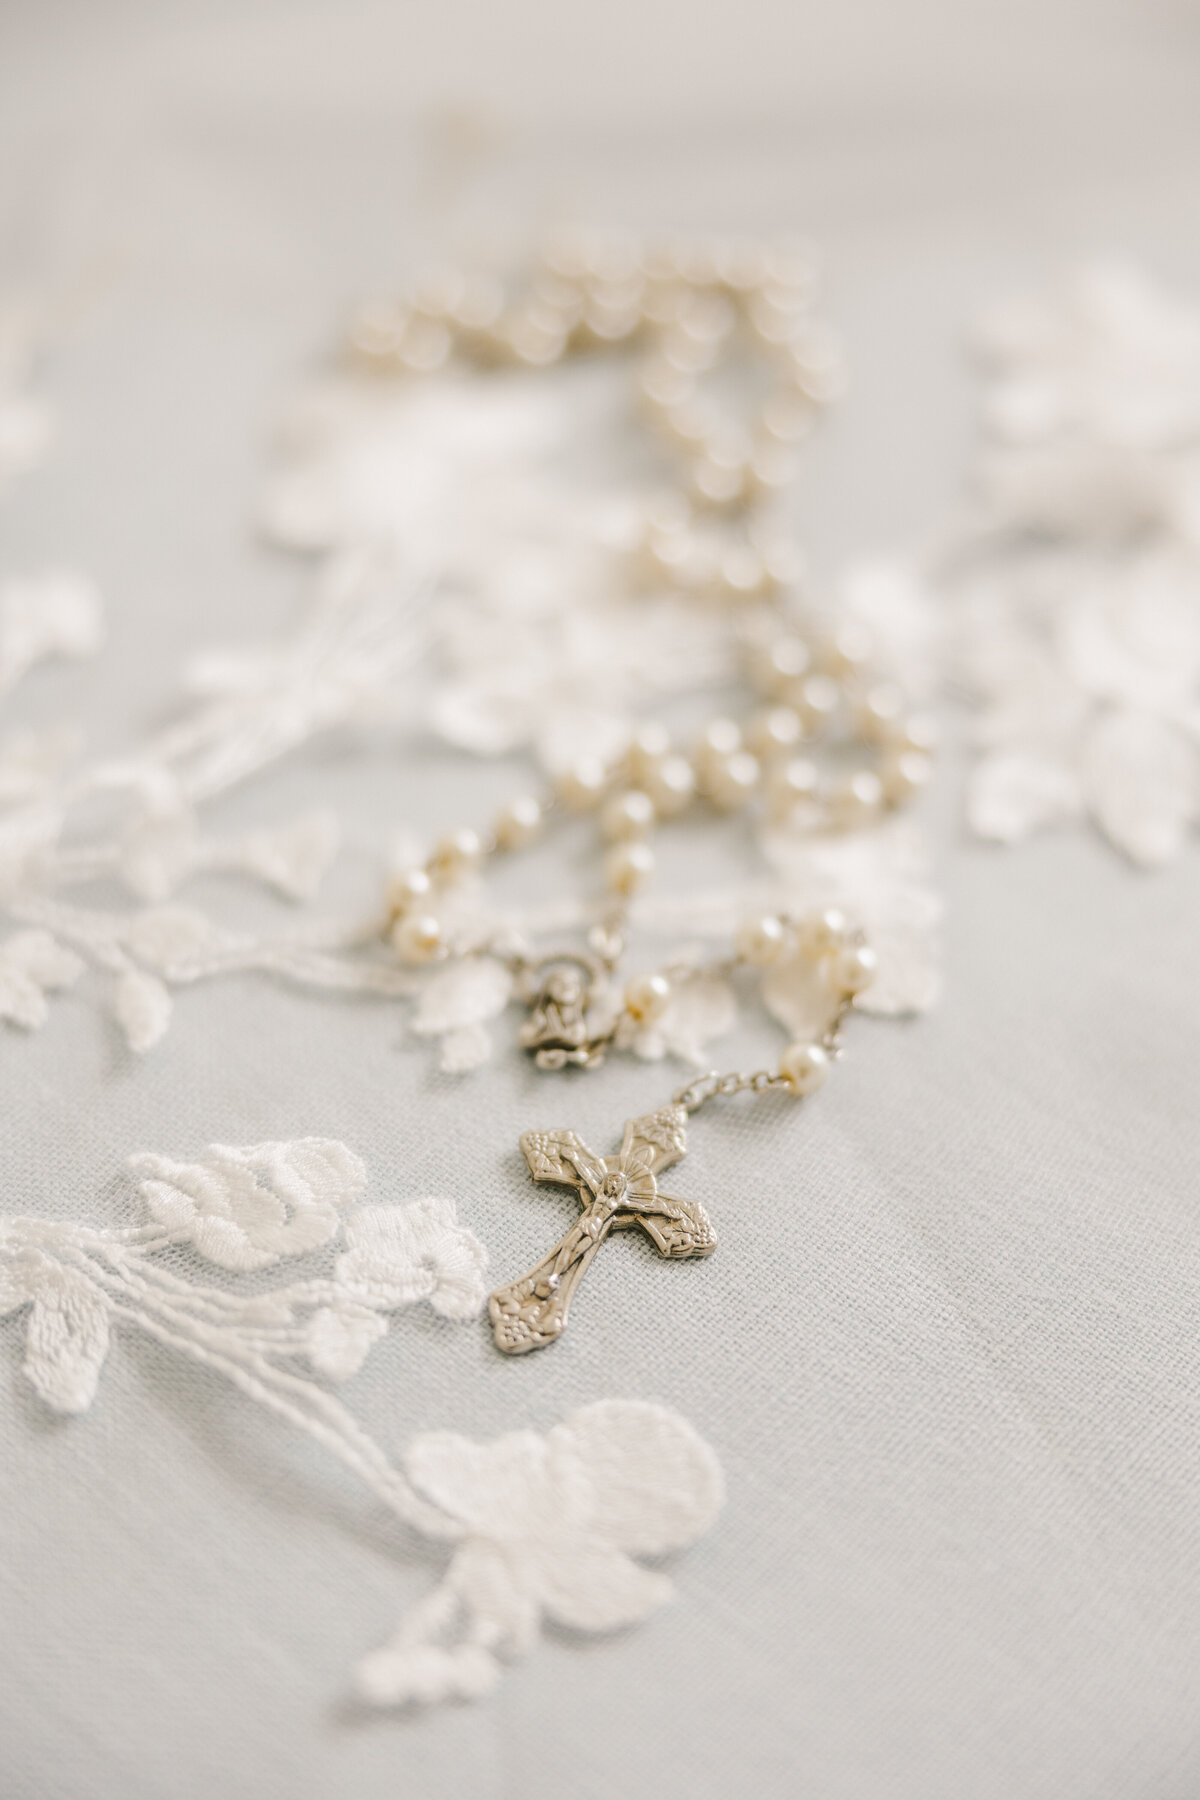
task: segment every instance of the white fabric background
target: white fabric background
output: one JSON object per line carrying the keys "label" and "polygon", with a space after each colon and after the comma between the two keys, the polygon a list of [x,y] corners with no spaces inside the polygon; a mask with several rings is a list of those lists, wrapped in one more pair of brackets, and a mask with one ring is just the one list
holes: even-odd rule
{"label": "white fabric background", "polygon": [[[851,1060],[803,1113],[746,1106],[701,1115],[678,1183],[713,1211],[723,1246],[710,1265],[667,1267],[622,1242],[596,1267],[569,1338],[546,1357],[502,1363],[480,1331],[406,1313],[346,1396],[387,1447],[439,1425],[487,1436],[610,1394],[661,1398],[693,1421],[723,1457],[730,1504],[710,1537],[680,1560],[678,1604],[627,1636],[577,1643],[553,1635],[484,1705],[413,1717],[365,1715],[346,1698],[346,1672],[430,1583],[434,1554],[402,1540],[340,1471],[230,1391],[127,1337],[115,1347],[90,1415],[50,1421],[20,1381],[17,1328],[4,1327],[0,1781],[10,1800],[372,1800],[403,1796],[819,1794],[825,1800],[1186,1800],[1200,1789],[1200,1242],[1196,1164],[1197,858],[1143,878],[1082,834],[1000,854],[962,841],[953,756],[933,810],[948,912],[946,1003],[921,1023],[856,1027]],[[801,226],[828,248],[831,308],[848,333],[855,384],[799,504],[818,564],[914,538],[946,517],[963,479],[971,390],[957,351],[963,321],[1000,284],[1041,280],[1062,255],[1120,248],[1200,294],[1196,10],[1185,5],[950,6],[565,7],[12,5],[0,26],[0,252],[6,272],[67,274],[95,252],[115,271],[109,302],[57,355],[49,376],[65,422],[56,456],[4,508],[2,568],[78,562],[104,586],[112,639],[96,665],[41,674],[8,710],[15,720],[78,713],[99,745],[121,743],[155,713],[191,647],[275,632],[306,589],[304,567],[254,546],[246,526],[273,400],[328,338],[344,299],[436,237],[426,122],[439,105],[485,102],[508,132],[466,218],[472,230],[526,229],[563,210],[631,225]],[[524,1180],[518,1131],[569,1122],[598,1144],[659,1093],[660,1074],[625,1065],[567,1087],[505,1056],[472,1081],[440,1079],[385,1005],[324,1004],[250,980],[186,992],[167,1042],[136,1066],[83,994],[59,1002],[43,1034],[0,1037],[4,1209],[119,1218],[125,1155],[323,1132],[367,1158],[374,1198],[450,1190],[503,1274],[524,1268],[567,1210]],[[359,765],[317,748],[227,810],[275,818],[315,794],[337,800],[360,829],[478,817],[514,776],[428,748]]]}

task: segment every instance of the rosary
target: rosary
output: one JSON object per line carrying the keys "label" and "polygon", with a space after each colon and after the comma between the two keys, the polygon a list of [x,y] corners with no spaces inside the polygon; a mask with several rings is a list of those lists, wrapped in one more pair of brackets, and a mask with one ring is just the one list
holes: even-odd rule
{"label": "rosary", "polygon": [[[703,1207],[660,1192],[659,1176],[685,1155],[687,1118],[714,1098],[779,1089],[801,1098],[818,1089],[841,1052],[843,1023],[875,975],[876,956],[862,933],[838,911],[769,913],[744,920],[723,958],[619,979],[633,897],[654,876],[653,831],[697,807],[725,815],[754,807],[793,830],[829,834],[863,829],[905,804],[930,778],[932,738],[924,720],[910,715],[903,692],[873,669],[870,635],[854,627],[815,632],[797,596],[799,562],[792,544],[770,529],[769,504],[794,477],[796,448],[841,384],[837,348],[810,312],[814,273],[811,253],[791,242],[670,243],[659,250],[622,239],[578,236],[551,243],[516,298],[495,281],[448,274],[363,308],[348,331],[348,355],[384,380],[434,374],[446,365],[548,369],[571,353],[636,352],[638,406],[654,437],[675,457],[683,476],[665,500],[647,508],[629,578],[651,594],[673,593],[732,614],[735,663],[729,671],[753,696],[749,718],[716,717],[681,750],[661,723],[643,723],[613,760],[585,759],[564,772],[547,794],[514,797],[488,830],[458,829],[439,840],[425,863],[394,876],[387,895],[387,938],[402,963],[415,966],[486,953],[503,959],[528,1010],[517,1040],[543,1070],[595,1069],[667,1010],[678,980],[804,958],[829,1001],[824,1029],[785,1048],[775,1069],[698,1075],[657,1110],[627,1121],[619,1151],[600,1157],[571,1130],[527,1131],[519,1141],[533,1180],[574,1187],[583,1209],[575,1223],[536,1266],[490,1296],[489,1309],[497,1348],[516,1355],[551,1344],[563,1333],[578,1282],[611,1231],[638,1227],[665,1258],[707,1257],[718,1241]],[[519,852],[561,816],[592,815],[603,842],[605,894],[583,946],[546,948],[454,936],[439,917],[438,901],[493,857]],[[760,396],[747,427],[717,397],[738,360],[756,365]]]}

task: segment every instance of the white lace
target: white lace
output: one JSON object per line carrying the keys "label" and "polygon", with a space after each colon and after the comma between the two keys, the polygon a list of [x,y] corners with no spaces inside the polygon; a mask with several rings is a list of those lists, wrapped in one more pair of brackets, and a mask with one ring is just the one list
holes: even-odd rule
{"label": "white lace", "polygon": [[964,629],[963,672],[981,707],[976,732],[980,753],[967,798],[971,825],[981,835],[1010,843],[1039,828],[1089,816],[1133,861],[1150,868],[1176,856],[1200,815],[1200,312],[1157,293],[1145,279],[1128,270],[1085,269],[1053,295],[1000,307],[982,326],[978,340],[988,363],[983,416],[989,440],[979,471],[985,510],[970,569],[960,584]]}
{"label": "white lace", "polygon": [[[671,1583],[630,1560],[685,1546],[707,1529],[721,1500],[720,1474],[711,1452],[683,1421],[663,1407],[614,1400],[581,1409],[547,1435],[519,1432],[482,1447],[447,1432],[417,1437],[398,1471],[345,1407],[311,1377],[340,1382],[358,1370],[395,1310],[423,1300],[450,1320],[474,1319],[484,1301],[486,1252],[446,1198],[422,1198],[394,1208],[358,1204],[367,1176],[360,1158],[336,1140],[308,1138],[246,1147],[211,1146],[202,1159],[184,1164],[151,1152],[129,1158],[149,1217],[144,1224],[119,1229],[27,1218],[0,1218],[0,1314],[27,1308],[24,1372],[44,1402],[59,1413],[81,1413],[92,1404],[114,1326],[135,1327],[166,1347],[217,1372],[340,1458],[390,1510],[422,1532],[457,1545],[442,1584],[360,1670],[363,1693],[378,1704],[482,1694],[499,1677],[498,1655],[519,1655],[532,1647],[542,1615],[592,1631],[633,1623],[669,1596]],[[245,1295],[185,1278],[167,1253],[188,1249],[218,1269],[260,1271],[337,1244],[331,1272]]]}

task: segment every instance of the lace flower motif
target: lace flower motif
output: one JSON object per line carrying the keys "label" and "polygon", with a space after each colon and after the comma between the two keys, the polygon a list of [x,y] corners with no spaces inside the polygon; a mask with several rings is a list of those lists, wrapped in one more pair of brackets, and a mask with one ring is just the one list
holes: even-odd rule
{"label": "lace flower motif", "polygon": [[441,1046],[440,1066],[444,1073],[461,1073],[480,1066],[491,1054],[491,1041],[485,1025],[504,1011],[512,992],[512,975],[502,963],[489,956],[474,956],[454,962],[433,974],[423,987],[410,1026],[417,1035],[439,1037]]}
{"label": "lace flower motif", "polygon": [[1090,814],[1111,841],[1142,867],[1157,867],[1177,854],[1200,813],[1200,552],[1160,544],[1127,551],[1115,561],[1077,552],[1032,556],[1000,576],[986,575],[967,591],[965,668],[982,705],[975,729],[981,755],[971,777],[967,816],[978,835],[1013,843],[1036,829]]}
{"label": "lace flower motif", "polygon": [[[168,1164],[164,1158],[132,1157],[153,1217],[149,1223],[117,1230],[27,1218],[0,1218],[0,1314],[27,1309],[24,1372],[44,1402],[60,1413],[83,1413],[92,1403],[114,1325],[133,1328],[217,1373],[339,1458],[392,1514],[452,1550],[445,1577],[388,1643],[359,1667],[360,1691],[377,1704],[478,1696],[499,1679],[500,1660],[531,1649],[545,1618],[589,1632],[632,1624],[672,1595],[671,1581],[638,1561],[687,1546],[710,1525],[722,1501],[722,1479],[714,1454],[685,1421],[661,1405],[612,1400],[582,1408],[545,1435],[521,1430],[485,1446],[445,1431],[416,1438],[402,1470],[395,1468],[343,1403],[303,1371],[303,1363],[334,1381],[353,1373],[387,1326],[381,1315],[424,1297],[447,1318],[472,1318],[483,1303],[486,1254],[446,1200],[424,1199],[397,1208],[365,1207],[344,1217],[345,1243],[330,1279],[315,1278],[247,1295],[190,1282],[158,1259],[162,1250],[189,1245],[204,1252],[200,1220],[217,1218],[241,1230],[253,1249],[294,1256],[304,1247],[287,1230],[288,1218],[318,1219],[325,1201],[337,1210],[361,1184],[362,1164],[343,1144],[306,1138],[297,1142],[210,1151],[206,1164]],[[240,1239],[211,1239],[220,1263]]]}
{"label": "lace flower motif", "polygon": [[[926,1011],[936,1003],[941,983],[939,944],[943,902],[930,882],[924,841],[918,829],[901,818],[869,831],[817,837],[782,828],[763,833],[763,850],[782,881],[782,890],[772,896],[782,909],[811,912],[830,907],[843,911],[852,925],[863,929],[879,961],[876,980],[854,1003],[860,1011],[889,1017]],[[817,1003],[811,962],[806,958],[770,969],[763,985],[764,1002],[790,1030],[812,1029],[812,1006]]]}
{"label": "lace flower motif", "polygon": [[149,1152],[131,1159],[131,1167],[144,1177],[141,1187],[152,1217],[190,1243],[204,1258],[228,1270],[267,1268],[282,1257],[298,1255],[329,1241],[339,1230],[339,1210],[365,1186],[366,1170],[359,1157],[335,1140],[310,1138],[286,1143],[271,1142],[245,1148],[211,1145],[204,1162],[185,1164]]}
{"label": "lace flower motif", "polygon": [[980,322],[974,337],[984,365],[983,424],[990,440],[978,474],[983,495],[998,522],[1100,540],[1152,525],[1200,542],[1200,311],[1160,292],[1138,270],[1097,264],[1081,269],[1045,296],[1020,298],[998,306]]}
{"label": "lace flower motif", "polygon": [[380,1705],[480,1696],[500,1679],[499,1656],[523,1654],[534,1645],[544,1618],[581,1631],[608,1631],[641,1620],[673,1594],[669,1576],[635,1560],[685,1548],[707,1530],[723,1501],[723,1482],[714,1454],[688,1424],[666,1408],[642,1402],[610,1400],[583,1407],[546,1434],[517,1431],[484,1445],[445,1431],[415,1439],[404,1462],[413,1486],[462,1527],[463,1536],[441,1586],[411,1614],[394,1639],[359,1664],[359,1685],[367,1698]]}
{"label": "lace flower motif", "polygon": [[[362,1160],[337,1140],[310,1138],[243,1148],[213,1146],[202,1163],[184,1164],[146,1153],[129,1158],[153,1222],[121,1231],[26,1218],[0,1219],[0,1314],[29,1306],[25,1371],[44,1401],[61,1412],[83,1412],[93,1400],[113,1321],[133,1324],[184,1353],[222,1370],[265,1402],[306,1391],[283,1366],[299,1356],[329,1379],[343,1380],[359,1368],[372,1344],[387,1331],[386,1314],[426,1298],[442,1316],[462,1321],[478,1314],[485,1295],[486,1252],[476,1237],[457,1223],[453,1201],[427,1198],[398,1207],[363,1207],[343,1218],[341,1211],[366,1184]],[[335,1260],[333,1279],[315,1278],[241,1298],[173,1276],[155,1260],[159,1251],[188,1245],[218,1267],[238,1271],[261,1269],[324,1245],[343,1230],[347,1247]]]}

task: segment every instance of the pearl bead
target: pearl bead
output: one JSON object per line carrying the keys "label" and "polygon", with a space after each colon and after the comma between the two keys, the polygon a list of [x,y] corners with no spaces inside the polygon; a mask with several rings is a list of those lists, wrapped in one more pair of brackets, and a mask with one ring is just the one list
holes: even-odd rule
{"label": "pearl bead", "polygon": [[391,934],[393,946],[405,962],[415,964],[431,961],[439,954],[443,944],[441,928],[437,919],[431,915],[411,914],[397,920]]}
{"label": "pearl bead", "polygon": [[683,756],[673,755],[664,758],[657,768],[647,774],[646,788],[657,814],[662,817],[673,817],[684,811],[694,798],[696,787],[696,779],[691,765]]}
{"label": "pearl bead", "polygon": [[915,750],[931,756],[937,747],[938,735],[936,726],[932,720],[922,715],[914,715],[902,723],[890,738],[890,747],[899,750]]}
{"label": "pearl bead", "polygon": [[794,587],[804,574],[805,565],[803,556],[796,546],[787,539],[780,538],[767,541],[761,547],[765,577],[770,588]]}
{"label": "pearl bead", "polygon": [[464,827],[441,838],[436,844],[427,866],[434,881],[441,885],[452,885],[475,872],[483,858],[483,847],[477,833]]}
{"label": "pearl bead", "polygon": [[387,902],[393,915],[402,915],[427,902],[432,890],[432,883],[424,869],[412,868],[397,873],[390,878],[387,889]]}
{"label": "pearl bead", "polygon": [[515,797],[503,810],[496,821],[494,833],[497,846],[502,850],[511,851],[526,846],[536,838],[543,824],[543,809],[537,798],[531,795]]}
{"label": "pearl bead", "polygon": [[875,742],[892,741],[903,720],[904,697],[902,689],[892,683],[880,683],[871,687],[857,707],[857,722],[861,734]]}
{"label": "pearl bead", "polygon": [[612,797],[604,807],[601,821],[604,834],[615,843],[643,837],[655,824],[655,810],[649,795],[639,790],[632,790]]}
{"label": "pearl bead", "polygon": [[884,788],[880,777],[872,770],[863,769],[855,772],[837,785],[832,797],[832,804],[839,821],[849,827],[860,825],[879,811],[884,802]]}
{"label": "pearl bead", "polygon": [[885,797],[890,804],[900,804],[928,785],[932,772],[932,759],[921,751],[910,750],[885,757],[879,769]]}
{"label": "pearl bead", "polygon": [[740,751],[724,759],[715,759],[706,770],[705,787],[709,798],[722,810],[734,810],[747,802],[753,795],[759,783],[760,767],[757,758],[748,752]]}
{"label": "pearl bead", "polygon": [[670,437],[680,449],[694,453],[703,449],[718,422],[717,416],[713,408],[702,401],[693,399],[672,407],[664,415],[664,425]]}
{"label": "pearl bead", "polygon": [[875,952],[868,945],[844,946],[832,958],[829,971],[830,979],[835,988],[844,994],[855,995],[869,987],[877,974],[878,962]]}
{"label": "pearl bead", "polygon": [[797,808],[803,809],[805,817],[810,820],[818,803],[819,791],[819,776],[816,766],[805,758],[797,757],[773,764],[768,771],[766,783],[767,800],[773,819],[778,823],[787,822]]}
{"label": "pearl bead", "polygon": [[811,655],[807,645],[799,637],[787,636],[776,639],[762,650],[756,659],[753,672],[757,684],[769,694],[781,694],[788,691],[807,674],[811,665]]}
{"label": "pearl bead", "polygon": [[452,348],[451,334],[444,325],[434,321],[422,319],[413,323],[405,334],[400,350],[400,359],[405,367],[415,373],[432,373],[446,363]]}
{"label": "pearl bead", "polygon": [[801,683],[795,695],[795,702],[810,732],[817,733],[827,728],[837,713],[840,699],[840,691],[836,682],[827,675],[811,675]]}
{"label": "pearl bead", "polygon": [[670,981],[660,973],[636,977],[629,982],[624,991],[624,1004],[626,1012],[639,1024],[649,1024],[662,1016],[670,1003],[672,992]]}
{"label": "pearl bead", "polygon": [[803,923],[801,930],[802,940],[806,948],[817,955],[825,955],[841,948],[849,928],[849,923],[844,913],[838,908],[828,908]]}
{"label": "pearl bead", "polygon": [[719,717],[712,720],[704,730],[697,748],[697,760],[703,772],[710,763],[727,758],[742,749],[742,734],[736,722],[729,718]]}
{"label": "pearl bead", "polygon": [[724,552],[719,561],[719,580],[724,591],[733,598],[752,598],[761,593],[766,585],[766,573],[761,555],[748,545],[732,545]]}
{"label": "pearl bead", "polygon": [[408,323],[408,310],[392,301],[376,301],[365,304],[349,327],[349,340],[352,350],[370,361],[387,362],[394,358],[398,352]]}
{"label": "pearl bead", "polygon": [[642,369],[639,378],[639,392],[646,405],[656,413],[667,411],[694,398],[696,387],[695,379],[689,372],[678,368],[665,360],[657,358]]}
{"label": "pearl bead", "polygon": [[823,666],[835,674],[842,675],[860,670],[869,662],[873,649],[873,640],[870,632],[865,626],[852,622],[843,625],[821,646],[821,659]]}
{"label": "pearl bead", "polygon": [[769,757],[794,748],[804,736],[803,721],[793,708],[779,707],[765,710],[753,718],[747,732],[748,743],[754,752],[763,757]]}
{"label": "pearl bead", "polygon": [[547,367],[560,359],[566,347],[567,331],[562,321],[553,317],[530,314],[516,319],[510,325],[507,335],[510,352],[516,361],[530,367]]}
{"label": "pearl bead", "polygon": [[452,314],[463,295],[465,288],[464,278],[460,272],[450,269],[439,271],[431,271],[418,280],[412,292],[414,310],[432,319],[443,319]]}
{"label": "pearl bead", "polygon": [[784,445],[793,445],[803,440],[812,430],[816,412],[810,402],[796,394],[772,394],[763,404],[759,417],[759,429],[766,440]]}
{"label": "pearl bead", "polygon": [[823,1084],[829,1074],[829,1059],[825,1050],[818,1044],[798,1042],[788,1046],[780,1060],[780,1073],[791,1089],[798,1097],[810,1094]]}
{"label": "pearl bead", "polygon": [[796,456],[785,447],[768,442],[756,447],[748,468],[749,479],[755,489],[767,494],[773,493],[791,484],[795,479],[799,465]]}
{"label": "pearl bead", "polygon": [[745,922],[738,930],[735,941],[735,947],[740,958],[755,966],[764,966],[776,960],[783,951],[787,935],[781,920],[775,915],[766,915],[761,918]]}
{"label": "pearl bead", "polygon": [[615,846],[605,858],[605,873],[608,885],[612,891],[627,898],[645,884],[653,873],[655,861],[652,851],[645,843],[634,842]]}
{"label": "pearl bead", "polygon": [[637,729],[630,741],[627,752],[627,761],[630,773],[635,781],[641,782],[657,771],[670,749],[670,736],[665,726],[658,722],[652,721],[644,724]]}
{"label": "pearl bead", "polygon": [[503,313],[503,288],[499,282],[486,278],[480,278],[468,284],[454,305],[450,316],[453,324],[463,331],[470,334],[483,332],[496,325]]}
{"label": "pearl bead", "polygon": [[623,301],[597,297],[588,302],[584,311],[583,325],[588,336],[598,344],[613,344],[625,341],[636,333],[641,323],[639,306]]}
{"label": "pearl bead", "polygon": [[599,759],[587,758],[562,773],[557,784],[559,793],[565,804],[573,810],[580,811],[587,810],[599,803],[604,796],[610,784],[609,772]]}

